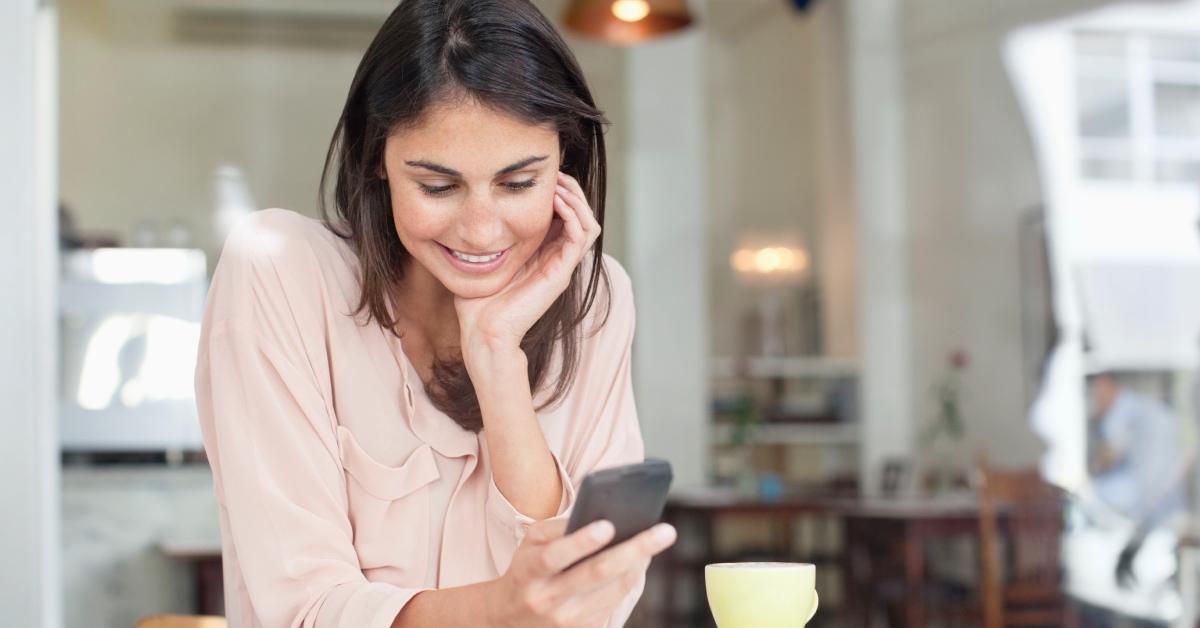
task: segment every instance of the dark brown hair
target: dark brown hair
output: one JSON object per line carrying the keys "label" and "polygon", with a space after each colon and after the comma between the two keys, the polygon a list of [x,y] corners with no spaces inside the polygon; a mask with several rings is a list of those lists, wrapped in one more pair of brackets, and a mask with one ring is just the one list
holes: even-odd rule
{"label": "dark brown hair", "polygon": [[[436,104],[467,98],[532,124],[552,124],[557,128],[562,156],[561,170],[579,180],[598,221],[603,226],[606,181],[605,118],[597,108],[575,57],[552,25],[528,0],[402,0],[383,24],[359,64],[331,141],[320,183],[320,208],[326,227],[349,242],[360,263],[361,296],[356,311],[398,335],[393,289],[411,258],[395,232],[388,182],[382,178],[385,141],[394,130],[419,124],[424,113]],[[577,267],[566,290],[528,331],[520,344],[527,357],[530,386],[536,393],[548,393],[538,410],[559,401],[572,383],[577,366],[582,323],[594,303],[600,282],[609,283],[601,261],[602,237],[592,246],[593,263]],[[427,391],[434,404],[465,429],[478,432],[483,426],[478,400],[460,355],[448,358],[437,357]],[[554,381],[547,381],[556,349],[562,360]],[[333,183],[331,203],[337,220],[331,219],[327,204],[330,179]]]}

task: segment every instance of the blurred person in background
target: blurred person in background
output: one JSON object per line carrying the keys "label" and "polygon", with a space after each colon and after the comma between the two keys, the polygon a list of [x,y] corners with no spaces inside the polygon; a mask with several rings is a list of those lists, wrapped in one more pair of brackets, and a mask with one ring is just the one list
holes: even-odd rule
{"label": "blurred person in background", "polygon": [[630,278],[601,248],[606,176],[604,121],[573,55],[549,21],[527,0],[403,0],[383,24],[356,72],[330,148],[321,185],[324,222],[284,210],[257,211],[241,221],[225,243],[208,298],[196,376],[196,397],[221,515],[227,615],[232,626],[268,626],[622,626],[641,593],[649,559],[675,541],[674,529],[663,523],[593,556],[615,534],[610,522],[598,522],[565,536],[566,518],[582,478],[594,469],[641,461],[644,454],[629,374],[634,315]]}
{"label": "blurred person in background", "polygon": [[1089,421],[1088,465],[1097,497],[1132,523],[1132,531],[1116,559],[1115,578],[1122,588],[1133,588],[1137,583],[1135,563],[1148,535],[1172,526],[1185,512],[1185,489],[1195,469],[1196,451],[1193,432],[1164,403],[1121,385],[1114,374],[1102,373],[1089,378],[1093,411]]}
{"label": "blurred person in background", "polygon": [[1151,527],[1180,511],[1183,505],[1182,477],[1177,468],[1185,452],[1181,450],[1182,440],[1176,416],[1164,403],[1120,385],[1112,373],[1101,373],[1090,378],[1090,389],[1093,409],[1088,422],[1088,467],[1098,497],[1114,510],[1144,526]]}

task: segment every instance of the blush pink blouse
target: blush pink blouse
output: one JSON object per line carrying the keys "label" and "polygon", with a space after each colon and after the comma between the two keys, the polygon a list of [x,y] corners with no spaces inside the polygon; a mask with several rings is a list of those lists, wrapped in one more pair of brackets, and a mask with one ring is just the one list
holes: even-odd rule
{"label": "blush pink blouse", "polygon": [[[465,431],[432,405],[399,340],[373,322],[365,326],[352,315],[360,297],[356,257],[346,244],[316,220],[275,208],[250,215],[228,238],[215,272],[204,317],[196,377],[197,405],[221,516],[226,612],[232,627],[388,627],[408,601],[419,591],[486,581],[504,574],[532,519],[513,508],[493,483],[485,434]],[[580,481],[591,470],[643,460],[643,449],[630,380],[630,351],[635,326],[630,280],[618,263],[606,256],[603,260],[611,280],[611,296],[602,291],[585,326],[576,381],[561,402],[537,415],[564,486],[558,517],[567,517]],[[608,626],[622,626],[642,592],[641,582],[612,616]],[[598,317],[611,297],[611,315],[597,332]]]}

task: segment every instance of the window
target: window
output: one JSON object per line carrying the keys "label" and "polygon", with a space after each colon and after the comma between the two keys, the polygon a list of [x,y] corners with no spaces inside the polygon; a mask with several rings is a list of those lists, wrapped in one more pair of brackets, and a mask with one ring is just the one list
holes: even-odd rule
{"label": "window", "polygon": [[1073,36],[1078,99],[1077,128],[1080,139],[1080,173],[1084,179],[1153,182],[1200,182],[1200,36],[1160,35],[1145,32],[1079,31]]}

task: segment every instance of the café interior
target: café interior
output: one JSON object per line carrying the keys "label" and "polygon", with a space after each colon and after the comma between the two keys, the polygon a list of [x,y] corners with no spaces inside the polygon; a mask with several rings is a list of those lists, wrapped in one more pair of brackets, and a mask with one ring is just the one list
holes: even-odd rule
{"label": "caf\u00e9 interior", "polygon": [[[704,565],[721,562],[794,562],[815,564],[820,606],[810,626],[1200,626],[1200,27],[1200,0],[532,0],[564,34],[607,117],[608,180],[604,249],[629,272],[638,306],[631,372],[646,455],[670,461],[675,477],[662,516],[679,530],[676,545],[653,561],[629,627],[715,627],[705,595]],[[156,615],[223,615],[219,509],[197,419],[192,378],[205,296],[226,235],[243,216],[274,206],[317,217],[317,186],[333,126],[362,53],[397,0],[159,0],[22,0],[0,12],[30,53],[0,59],[0,75],[17,77],[4,126],[37,119],[0,158],[18,199],[14,236],[35,245],[3,247],[5,339],[16,347],[0,366],[14,408],[3,413],[10,436],[0,479],[12,505],[0,625],[127,628]]]}

